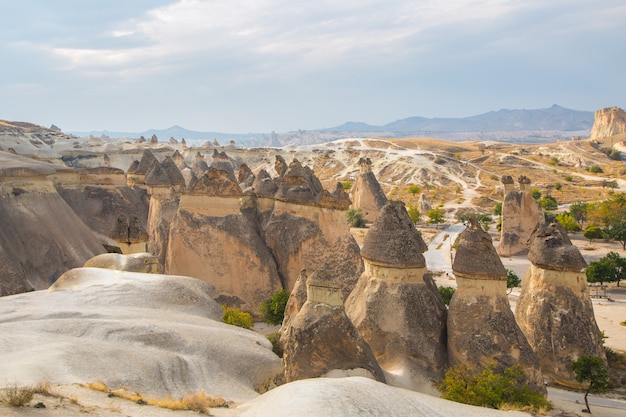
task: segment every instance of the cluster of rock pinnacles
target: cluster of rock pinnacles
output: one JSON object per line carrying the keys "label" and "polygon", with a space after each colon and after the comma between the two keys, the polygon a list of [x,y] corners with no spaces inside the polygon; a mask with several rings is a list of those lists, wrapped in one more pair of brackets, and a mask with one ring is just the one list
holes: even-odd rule
{"label": "cluster of rock pinnacles", "polygon": [[[584,274],[585,261],[559,225],[538,222],[526,240],[531,266],[527,272],[515,314],[511,310],[507,295],[507,273],[487,232],[474,222],[459,236],[453,267],[458,286],[448,309],[444,306],[422,254],[428,248],[412,223],[402,202],[392,201],[383,207],[368,233],[361,251],[365,269],[346,301],[342,302],[336,281],[324,271],[317,270],[307,278],[306,271],[302,271],[288,303],[280,337],[287,381],[326,375],[341,369],[348,373],[364,372],[378,380],[383,379],[391,385],[422,391],[432,390],[433,382],[440,380],[448,367],[461,364],[471,368],[480,368],[494,363],[501,368],[520,364],[533,391],[545,394],[545,382],[578,387],[570,366],[581,355],[604,357],[600,333],[595,320]],[[514,195],[509,200],[519,201]]]}
{"label": "cluster of rock pinnacles", "polygon": [[[346,229],[343,213],[351,203],[340,183],[333,193],[325,191],[311,170],[296,160],[289,164],[277,156],[274,168],[279,177],[273,178],[263,169],[255,176],[244,163],[236,176],[227,154],[215,151],[210,168],[199,154],[190,168],[178,152],[160,163],[148,151],[141,160],[133,163],[127,174],[129,184],[145,184],[151,197],[146,249],[157,257],[165,272],[204,278],[217,287],[218,301],[243,306],[254,306],[280,288],[292,289],[280,335],[286,381],[336,374],[367,375],[395,386],[432,392],[433,382],[440,380],[448,367],[463,363],[472,369],[494,363],[501,367],[521,364],[533,389],[545,394],[544,381],[577,386],[569,366],[581,355],[604,356],[600,334],[593,313],[584,275],[585,261],[558,224],[544,224],[530,192],[529,179],[520,178],[520,191],[514,190],[510,177],[503,178],[505,191],[500,255],[527,250],[532,264],[526,274],[515,316],[508,302],[505,269],[488,234],[473,222],[459,237],[453,267],[458,286],[448,309],[443,303],[423,255],[428,247],[409,218],[403,202],[387,201],[371,171],[371,161],[362,159],[355,189],[375,216],[359,255],[358,246],[337,243],[351,240],[336,231]],[[146,240],[146,234],[133,232],[133,221],[119,219],[119,241],[130,242],[133,234]],[[237,256],[225,256],[224,242],[240,239]],[[239,270],[239,281],[227,278]],[[241,258],[251,260],[249,265],[240,263]],[[203,249],[195,246],[204,238]]]}

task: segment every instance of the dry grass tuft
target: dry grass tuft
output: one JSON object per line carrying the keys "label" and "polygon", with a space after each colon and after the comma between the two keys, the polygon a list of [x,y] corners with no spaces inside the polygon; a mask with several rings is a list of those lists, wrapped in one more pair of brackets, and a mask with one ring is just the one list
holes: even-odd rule
{"label": "dry grass tuft", "polygon": [[3,391],[0,395],[0,401],[10,406],[15,407],[22,407],[30,402],[33,398],[35,391],[32,387],[19,387],[16,382],[5,387]]}
{"label": "dry grass tuft", "polygon": [[115,397],[128,400],[136,403],[140,403],[173,410],[188,410],[210,415],[209,408],[222,407],[228,407],[230,403],[220,397],[207,395],[204,390],[191,394],[179,399],[169,397],[165,398],[147,398],[136,392],[128,388],[124,387],[114,390],[110,390],[108,386],[102,380],[82,385],[90,389],[107,393]]}

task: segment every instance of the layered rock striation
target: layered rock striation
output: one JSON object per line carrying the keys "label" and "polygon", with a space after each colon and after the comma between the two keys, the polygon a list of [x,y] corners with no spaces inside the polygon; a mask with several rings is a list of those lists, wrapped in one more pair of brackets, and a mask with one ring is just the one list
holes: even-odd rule
{"label": "layered rock striation", "polygon": [[545,395],[545,389],[538,359],[522,331],[517,324],[508,300],[506,290],[506,271],[493,245],[490,236],[473,220],[471,226],[460,234],[455,257],[452,268],[456,277],[458,287],[452,298],[449,306],[447,323],[448,341],[448,353],[451,364],[463,364],[470,368],[483,367],[494,361],[500,369],[518,364],[522,366],[528,378],[529,387]]}
{"label": "layered rock striation", "polygon": [[605,358],[601,334],[596,323],[585,274],[586,262],[558,223],[541,223],[533,232],[529,241],[530,247],[528,257],[531,264],[523,280],[522,291],[516,307],[515,316],[520,327],[539,358],[542,370],[547,381],[570,387],[579,387],[571,368],[572,363],[584,354]]}
{"label": "layered rock striation", "polygon": [[347,314],[370,346],[384,372],[389,384],[409,389],[428,392],[432,391],[432,381],[440,380],[447,365],[446,342],[446,310],[432,277],[427,271],[425,259],[422,253],[427,250],[427,246],[409,218],[404,204],[400,201],[391,201],[384,207],[367,234],[362,251],[365,266],[365,270],[346,302]]}
{"label": "layered rock striation", "polygon": [[0,151],[0,217],[2,224],[0,228],[0,295],[13,294],[30,290],[47,288],[63,273],[72,268],[82,266],[86,261],[94,256],[105,252],[104,247],[90,230],[61,197],[55,188],[51,178],[61,170],[51,165]]}
{"label": "layered rock striation", "polygon": [[598,139],[624,133],[626,133],[626,112],[618,107],[610,107],[595,111],[595,118],[590,137],[592,139]]}

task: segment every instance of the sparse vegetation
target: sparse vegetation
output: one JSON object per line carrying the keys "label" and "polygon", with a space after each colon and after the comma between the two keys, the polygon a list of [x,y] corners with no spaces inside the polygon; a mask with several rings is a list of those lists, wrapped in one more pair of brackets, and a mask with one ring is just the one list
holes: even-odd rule
{"label": "sparse vegetation", "polygon": [[265,323],[272,325],[278,325],[282,323],[284,316],[284,311],[290,295],[290,293],[284,289],[280,289],[268,299],[262,302],[259,308],[262,317]]}
{"label": "sparse vegetation", "polygon": [[507,268],[506,273],[507,271],[507,289],[508,289],[507,293],[509,294],[511,293],[513,288],[520,287],[521,285],[521,280],[517,274],[512,270]]}
{"label": "sparse vegetation", "polygon": [[573,181],[573,177],[572,176],[568,174],[569,175],[565,175],[563,178],[564,180],[569,182]]}
{"label": "sparse vegetation", "polygon": [[497,368],[496,364],[492,363],[481,370],[474,370],[462,365],[455,366],[447,371],[439,388],[442,393],[442,398],[462,403],[497,409],[530,409],[536,411],[542,408],[549,408],[549,404],[543,396],[530,388],[527,383],[527,378],[519,364],[501,370]]}
{"label": "sparse vegetation", "polygon": [[587,281],[591,283],[599,282],[601,285],[605,282],[616,282],[618,287],[620,282],[620,281],[626,279],[626,258],[621,257],[617,252],[609,252],[608,254],[596,261],[590,262],[585,272],[586,272]]}
{"label": "sparse vegetation", "polygon": [[415,196],[416,194],[421,192],[421,188],[417,185],[413,184],[408,187],[408,192]]}
{"label": "sparse vegetation", "polygon": [[445,212],[442,208],[438,207],[427,211],[427,215],[429,219],[428,223],[437,225],[436,226],[436,228],[438,228],[438,224],[446,222],[445,221]]}
{"label": "sparse vegetation", "polygon": [[443,287],[438,287],[438,291],[443,301],[446,306],[449,306],[452,297],[456,290],[455,288],[448,286],[441,286]]}
{"label": "sparse vegetation", "polygon": [[407,206],[407,212],[411,221],[415,224],[419,222],[421,218],[421,214],[416,204],[411,204]]}
{"label": "sparse vegetation", "polygon": [[604,172],[602,168],[601,167],[597,165],[593,165],[593,166],[586,168],[586,170],[592,173],[602,173]]}
{"label": "sparse vegetation", "polygon": [[555,210],[558,208],[558,204],[556,199],[552,196],[550,195],[546,195],[538,199],[538,202],[542,208],[542,209],[547,210]]}
{"label": "sparse vegetation", "polygon": [[541,194],[540,190],[536,187],[532,187],[531,189],[531,193],[532,197],[536,200],[540,199],[542,194]]}
{"label": "sparse vegetation", "polygon": [[341,183],[342,187],[345,191],[349,191],[352,187],[353,186],[353,182],[351,181],[342,181]]}
{"label": "sparse vegetation", "polygon": [[595,239],[599,239],[603,237],[602,231],[600,228],[594,225],[589,225],[583,232],[583,236],[590,241],[590,243]]}
{"label": "sparse vegetation", "polygon": [[13,383],[6,386],[0,394],[0,401],[10,406],[15,407],[22,407],[27,404],[32,400],[35,393],[34,388],[30,387],[19,386],[17,383]]}
{"label": "sparse vegetation", "polygon": [[363,228],[366,226],[365,221],[363,217],[362,209],[358,208],[359,209],[350,209],[346,212],[346,216],[348,223],[351,227],[359,228]]}
{"label": "sparse vegetation", "polygon": [[559,164],[559,160],[558,158],[553,156],[554,157],[550,157],[547,163],[548,165],[555,166]]}
{"label": "sparse vegetation", "polygon": [[588,402],[588,394],[591,392],[605,392],[609,387],[609,381],[608,372],[604,360],[598,357],[586,355],[583,355],[576,360],[572,365],[572,369],[575,374],[575,379],[580,383],[590,382],[585,392],[584,399],[588,414],[591,413]]}
{"label": "sparse vegetation", "polygon": [[270,342],[272,345],[272,351],[278,356],[282,358],[283,354],[283,352],[279,342],[280,337],[280,333],[279,332],[275,332],[268,335],[266,337]]}
{"label": "sparse vegetation", "polygon": [[223,321],[227,324],[233,325],[247,329],[251,329],[254,325],[253,319],[251,314],[234,307],[222,305],[224,312]]}

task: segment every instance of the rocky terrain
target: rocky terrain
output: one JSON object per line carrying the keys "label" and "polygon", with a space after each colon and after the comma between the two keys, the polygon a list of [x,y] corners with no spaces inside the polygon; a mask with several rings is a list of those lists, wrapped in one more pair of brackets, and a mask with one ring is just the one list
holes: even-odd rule
{"label": "rocky terrain", "polygon": [[[423,397],[394,387],[430,392],[427,380],[439,378],[449,359],[483,366],[484,345],[507,366],[521,358],[537,389],[543,389],[528,343],[539,357],[542,371],[571,358],[548,358],[541,338],[561,337],[560,352],[576,352],[585,338],[566,338],[539,332],[534,324],[548,307],[519,298],[517,308],[529,315],[518,329],[505,293],[504,267],[494,247],[525,239],[537,221],[512,222],[509,238],[492,244],[491,237],[462,232],[455,261],[447,270],[458,276],[458,293],[446,311],[434,288],[444,269],[432,271],[426,244],[407,215],[406,205],[441,207],[450,224],[465,210],[489,213],[497,202],[510,201],[505,217],[529,219],[523,204],[529,183],[563,203],[604,198],[617,189],[625,191],[624,164],[610,149],[622,146],[626,133],[536,146],[479,141],[456,143],[426,139],[347,139],[314,146],[252,149],[208,143],[198,148],[174,141],[115,142],[99,138],[82,139],[32,125],[2,122],[0,134],[0,208],[3,226],[0,232],[3,295],[42,290],[0,298],[2,374],[21,384],[53,383],[62,398],[74,383],[135,391],[151,397],[179,397],[199,390],[224,399],[232,408],[214,411],[220,415],[268,415],[279,404],[293,414],[298,406],[304,416],[339,412],[336,406],[315,393],[340,392],[341,415],[417,414],[487,415],[486,411]],[[579,263],[573,271],[558,263],[561,247],[548,257],[539,244],[529,247],[530,272],[522,292],[559,306],[558,313],[581,315],[596,349],[601,338],[592,307],[579,308],[574,296],[562,301],[542,279],[564,286],[570,281],[581,282]],[[285,352],[283,364],[262,335],[223,324],[219,302],[257,314],[259,303],[281,287],[293,292],[279,341]],[[345,222],[345,212],[352,203],[345,189],[353,185],[352,193],[379,212],[361,248]],[[621,127],[621,113],[604,109],[595,121]],[[401,327],[402,315],[428,315],[432,323],[406,321]],[[464,331],[483,336],[483,345],[465,344]],[[515,197],[509,178],[520,178],[520,198]],[[555,380],[567,386],[573,376],[555,373]],[[383,341],[376,339],[382,331],[390,333]],[[343,378],[304,379],[323,375]],[[134,255],[103,254],[110,250]],[[284,377],[289,383],[273,389]],[[597,132],[614,131],[599,125]],[[451,242],[443,256],[450,258]],[[389,340],[402,349],[385,346]],[[454,237],[442,233],[441,242]]]}

